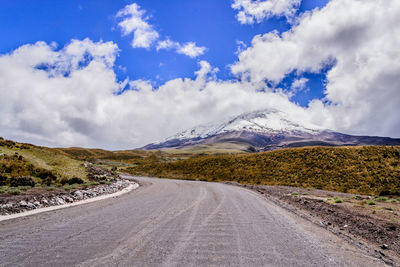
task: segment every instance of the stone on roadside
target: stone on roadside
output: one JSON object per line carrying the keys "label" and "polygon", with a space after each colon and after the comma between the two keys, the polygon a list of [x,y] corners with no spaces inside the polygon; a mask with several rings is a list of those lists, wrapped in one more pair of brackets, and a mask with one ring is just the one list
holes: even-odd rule
{"label": "stone on roadside", "polygon": [[84,194],[80,191],[78,190],[73,193],[74,197],[78,200],[82,200],[84,198]]}
{"label": "stone on roadside", "polygon": [[28,205],[28,203],[24,200],[23,200],[19,202],[19,206],[23,207],[27,207]]}
{"label": "stone on roadside", "polygon": [[35,205],[30,202],[28,202],[24,200],[23,200],[19,202],[20,207],[29,208],[35,208]]}
{"label": "stone on roadside", "polygon": [[55,199],[55,201],[57,205],[61,205],[65,204],[65,202],[62,198],[58,197]]}
{"label": "stone on roadside", "polygon": [[66,195],[65,200],[67,203],[70,203],[74,201],[71,197],[67,196]]}

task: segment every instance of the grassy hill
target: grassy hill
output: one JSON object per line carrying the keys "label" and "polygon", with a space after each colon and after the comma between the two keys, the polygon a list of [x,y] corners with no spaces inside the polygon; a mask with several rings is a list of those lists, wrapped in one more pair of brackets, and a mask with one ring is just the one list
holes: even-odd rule
{"label": "grassy hill", "polygon": [[105,150],[101,149],[91,149],[85,148],[73,147],[71,148],[58,148],[52,149],[62,154],[71,157],[78,160],[98,160],[96,159],[105,160],[113,160],[117,161],[134,159],[136,158],[150,156],[150,155],[159,153],[161,152],[155,151],[150,151],[132,150],[110,151]]}
{"label": "grassy hill", "polygon": [[[369,146],[361,147],[313,147],[284,149],[260,153],[238,153],[243,148],[239,146],[199,147],[194,150],[158,151],[142,151],[138,150],[110,151],[99,149],[73,148],[48,148],[14,142],[0,138],[0,186],[16,186],[31,183],[23,180],[17,181],[17,177],[31,177],[36,185],[60,185],[74,178],[89,183],[83,162],[84,160],[137,175],[146,175],[159,177],[211,181],[233,181],[250,184],[283,185],[306,187],[354,193],[369,194],[394,194],[400,195],[400,147]],[[232,154],[233,147],[236,154]]]}
{"label": "grassy hill", "polygon": [[154,157],[126,169],[127,172],[137,175],[145,175],[168,178],[191,179],[210,181],[234,181],[242,183],[247,183],[271,185],[282,185],[306,187],[336,191],[366,194],[389,194],[400,195],[400,147],[366,146],[364,147],[316,147],[285,149],[268,152],[247,154],[203,156],[191,157],[186,159],[169,162],[162,161]]}
{"label": "grassy hill", "polygon": [[201,154],[206,155],[229,154],[233,154],[249,152],[252,150],[251,146],[245,143],[235,142],[225,142],[217,143],[219,142],[211,144],[200,144],[198,145],[179,148],[171,148],[161,149],[161,151],[171,154],[178,154],[197,155]]}
{"label": "grassy hill", "polygon": [[[5,187],[31,186],[35,185],[40,186],[46,186],[70,183],[70,181],[79,182],[88,182],[85,168],[82,161],[77,160],[65,155],[54,149],[36,146],[29,144],[24,144],[4,139],[0,137],[0,186]],[[3,187],[1,190],[4,191]]]}

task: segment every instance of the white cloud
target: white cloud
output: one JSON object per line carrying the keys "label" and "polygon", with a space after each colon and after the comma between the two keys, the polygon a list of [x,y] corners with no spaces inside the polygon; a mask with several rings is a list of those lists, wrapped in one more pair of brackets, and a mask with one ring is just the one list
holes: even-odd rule
{"label": "white cloud", "polygon": [[247,47],[246,43],[242,42],[244,41],[236,40],[237,48],[237,50],[235,52],[236,55],[239,55],[242,51],[246,49]]}
{"label": "white cloud", "polygon": [[168,50],[171,49],[176,49],[180,47],[180,44],[177,42],[170,40],[172,39],[167,38],[167,39],[160,41],[159,40],[156,47],[157,51],[164,49]]}
{"label": "white cloud", "polygon": [[[139,4],[133,3],[126,6],[117,13],[116,17],[123,19],[118,24],[122,31],[124,36],[133,33],[132,48],[150,48],[153,44],[153,43],[159,39],[160,35],[148,21],[149,17],[145,15],[146,11],[140,8]],[[164,49],[168,50],[172,49],[176,52],[194,58],[201,55],[206,51],[206,47],[201,46],[197,46],[195,42],[190,42],[182,44],[169,38],[157,42],[156,47],[157,51]]]}
{"label": "white cloud", "polygon": [[[200,69],[195,73],[196,79],[183,78],[171,80],[155,89],[151,82],[142,80],[118,82],[112,68],[119,49],[113,42],[96,42],[86,39],[82,41],[74,40],[60,50],[43,42],[21,46],[12,52],[0,56],[0,114],[0,134],[8,138],[54,146],[75,146],[115,148],[132,148],[162,139],[184,129],[203,123],[221,119],[255,109],[261,109],[269,106],[290,111],[294,114],[303,114],[304,110],[289,101],[288,97],[283,93],[261,92],[265,87],[263,83],[224,81],[216,79],[215,74],[218,70],[205,61],[200,61]],[[131,89],[118,94],[126,85]]]}
{"label": "white cloud", "polygon": [[149,17],[144,16],[146,11],[141,9],[139,5],[135,3],[126,6],[117,13],[117,17],[122,19],[118,24],[121,29],[122,29],[123,35],[127,35],[133,33],[132,48],[149,48],[155,40],[156,41],[159,37],[159,33],[147,22]]}
{"label": "white cloud", "polygon": [[400,15],[400,2],[395,0],[331,0],[324,8],[304,14],[291,30],[280,35],[276,32],[256,36],[252,42],[252,46],[239,55],[239,61],[232,66],[232,72],[245,79],[255,82],[266,80],[278,83],[289,73],[293,71],[318,73],[327,66],[334,65],[327,73],[326,84],[326,98],[324,103],[318,100],[311,103],[309,109],[315,121],[327,127],[352,133],[399,136],[400,124],[400,58]]}
{"label": "white cloud", "polygon": [[206,51],[206,47],[201,47],[197,46],[195,42],[189,42],[184,44],[183,44],[177,49],[177,53],[186,55],[192,58],[194,58],[201,55]]}
{"label": "white cloud", "polygon": [[289,19],[294,15],[300,6],[301,0],[234,0],[232,4],[232,8],[239,11],[237,15],[238,21],[243,24],[248,24],[259,23],[266,19],[274,16],[281,17],[283,16]]}
{"label": "white cloud", "polygon": [[[94,42],[90,40],[73,40],[62,49],[57,50],[56,45],[39,42],[22,46],[7,54],[0,55],[0,134],[8,138],[49,145],[102,147],[114,149],[136,147],[174,134],[179,131],[197,125],[258,109],[271,108],[282,110],[306,122],[310,120],[317,124],[331,129],[360,134],[372,134],[399,137],[400,127],[400,27],[400,2],[393,0],[331,0],[325,8],[304,14],[293,29],[280,35],[274,32],[255,37],[251,46],[241,53],[231,70],[241,79],[222,81],[215,77],[216,70],[207,62],[201,61],[195,79],[181,78],[171,80],[156,88],[148,81],[139,80],[118,82],[113,68],[118,51],[117,45],[111,42]],[[290,102],[290,95],[280,91],[272,91],[265,86],[265,80],[278,83],[290,72],[319,72],[331,62],[335,63],[326,76],[325,101],[313,100],[307,109]],[[118,94],[126,85],[131,89]]]}
{"label": "white cloud", "polygon": [[176,53],[181,54],[188,56],[192,58],[195,58],[203,54],[204,54],[207,49],[206,47],[198,46],[197,46],[195,42],[190,42],[182,44],[178,42],[173,41],[168,38],[166,39],[158,42],[156,47],[157,51],[165,49],[165,50],[169,50],[172,49],[176,51]]}
{"label": "white cloud", "polygon": [[302,77],[304,78],[296,79],[294,80],[291,85],[290,90],[290,94],[294,95],[299,92],[304,90],[305,88],[306,90],[307,81],[308,83],[309,79]]}

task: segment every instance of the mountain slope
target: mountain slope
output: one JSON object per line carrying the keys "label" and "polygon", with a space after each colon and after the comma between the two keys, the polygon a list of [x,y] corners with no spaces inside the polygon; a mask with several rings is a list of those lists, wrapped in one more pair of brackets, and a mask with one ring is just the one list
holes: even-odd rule
{"label": "mountain slope", "polygon": [[218,123],[198,126],[187,130],[170,137],[164,141],[147,145],[143,148],[147,150],[172,148],[179,149],[201,145],[209,145],[225,143],[231,143],[245,145],[248,151],[264,151],[287,147],[297,147],[321,145],[326,146],[353,145],[400,145],[400,139],[394,139],[385,137],[353,136],[332,131],[307,123],[308,124],[301,123],[295,118],[291,118],[283,112],[269,109],[255,112],[246,113],[231,119]]}

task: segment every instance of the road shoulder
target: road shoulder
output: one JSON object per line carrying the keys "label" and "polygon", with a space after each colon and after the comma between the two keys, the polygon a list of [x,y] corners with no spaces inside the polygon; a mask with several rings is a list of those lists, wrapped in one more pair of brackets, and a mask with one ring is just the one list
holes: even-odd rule
{"label": "road shoulder", "polygon": [[119,191],[109,194],[102,195],[82,200],[70,203],[63,204],[61,205],[39,208],[18,213],[6,215],[0,215],[0,222],[18,218],[23,217],[29,216],[41,213],[46,212],[62,209],[76,206],[94,202],[111,198],[118,197],[129,192],[138,188],[139,184],[135,182],[131,181],[130,181],[128,186]]}
{"label": "road shoulder", "polygon": [[[352,245],[362,249],[372,256],[382,260],[386,263],[394,266],[400,262],[400,258],[397,252],[397,248],[400,238],[399,227],[394,223],[390,223],[374,220],[367,216],[363,215],[355,214],[345,208],[335,206],[318,199],[303,198],[300,196],[288,194],[286,191],[279,187],[249,185],[227,182],[227,184],[243,188],[255,193],[261,197],[272,202],[278,206],[320,227],[329,231]],[[385,243],[384,242],[390,243],[390,246]]]}

